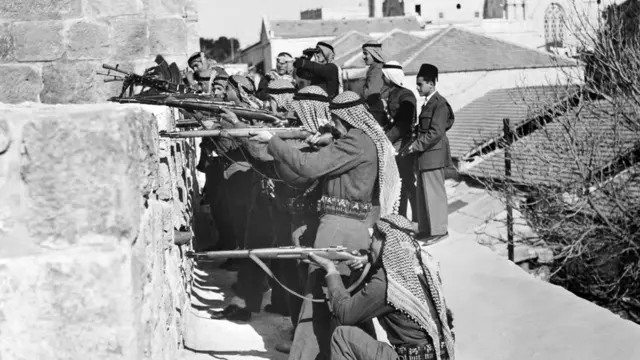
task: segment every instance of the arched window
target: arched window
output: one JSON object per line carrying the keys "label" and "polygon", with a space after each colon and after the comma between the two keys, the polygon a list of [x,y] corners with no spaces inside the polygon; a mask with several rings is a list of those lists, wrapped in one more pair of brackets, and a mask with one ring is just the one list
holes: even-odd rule
{"label": "arched window", "polygon": [[546,9],[544,17],[544,28],[545,40],[547,47],[562,47],[565,39],[565,13],[563,7],[556,3],[551,3]]}

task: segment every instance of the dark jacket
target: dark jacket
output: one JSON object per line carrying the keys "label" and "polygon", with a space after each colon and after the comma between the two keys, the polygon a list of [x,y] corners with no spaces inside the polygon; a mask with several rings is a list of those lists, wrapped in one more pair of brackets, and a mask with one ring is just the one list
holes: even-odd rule
{"label": "dark jacket", "polygon": [[382,94],[385,88],[382,78],[383,75],[382,70],[382,63],[375,63],[370,65],[367,71],[365,82],[361,94],[360,94],[367,104],[371,113],[382,127],[388,126],[388,121],[382,101]]}
{"label": "dark jacket", "polygon": [[393,122],[386,134],[390,141],[397,150],[406,146],[411,140],[413,127],[416,117],[416,98],[412,91],[406,88],[395,86],[390,90],[387,105],[388,113]]}
{"label": "dark jacket", "polygon": [[316,85],[324,89],[330,98],[332,98],[338,95],[339,87],[339,71],[337,65],[332,63],[324,64],[320,64],[303,58],[299,58],[294,61],[294,66],[296,69],[296,75],[299,77],[311,80],[311,85]]}
{"label": "dark jacket", "polygon": [[418,123],[414,132],[416,139],[412,146],[416,150],[419,171],[432,170],[452,166],[452,162],[449,141],[446,134],[453,124],[455,119],[451,107],[445,98],[436,92],[423,107],[420,113]]}

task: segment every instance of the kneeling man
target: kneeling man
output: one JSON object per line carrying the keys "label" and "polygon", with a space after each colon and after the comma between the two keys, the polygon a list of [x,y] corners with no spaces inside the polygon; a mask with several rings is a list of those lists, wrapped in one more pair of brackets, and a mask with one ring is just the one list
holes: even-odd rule
{"label": "kneeling man", "polygon": [[[399,215],[389,215],[376,222],[373,231],[369,260],[373,264],[369,281],[362,289],[353,295],[348,294],[333,262],[312,254],[309,259],[325,269],[329,300],[333,315],[341,324],[332,335],[331,346],[331,360],[347,359],[352,360],[378,359],[391,360],[439,360],[454,359],[454,341],[452,317],[446,306],[437,264],[427,252],[423,250],[415,239],[410,221]],[[391,345],[378,341],[354,325],[378,317],[379,322],[386,332]]]}

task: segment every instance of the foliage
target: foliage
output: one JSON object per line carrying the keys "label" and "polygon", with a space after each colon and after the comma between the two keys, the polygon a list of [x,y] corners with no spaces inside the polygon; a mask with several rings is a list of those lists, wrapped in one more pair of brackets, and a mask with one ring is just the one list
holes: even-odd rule
{"label": "foliage", "polygon": [[[572,31],[579,44],[586,69],[584,79],[575,79],[581,90],[568,100],[563,114],[533,118],[526,129],[516,129],[517,139],[510,145],[501,140],[499,154],[507,150],[513,160],[511,177],[495,176],[496,171],[504,172],[503,167],[478,178],[487,186],[497,190],[503,199],[527,199],[511,203],[521,214],[539,238],[522,240],[547,247],[554,252],[551,281],[586,299],[608,308],[626,318],[640,323],[640,225],[640,147],[640,35],[638,28],[640,13],[637,0],[607,8],[604,18],[592,23],[584,19],[578,19],[579,27],[574,27]],[[551,105],[530,102],[531,114],[540,114],[540,109]],[[568,92],[565,88],[559,90],[565,97]]]}
{"label": "foliage", "polygon": [[234,38],[228,38],[223,36],[217,39],[218,40],[204,38],[200,38],[200,48],[207,58],[212,59],[218,62],[224,62],[231,59],[233,55],[238,56],[240,49],[240,44],[238,40]]}

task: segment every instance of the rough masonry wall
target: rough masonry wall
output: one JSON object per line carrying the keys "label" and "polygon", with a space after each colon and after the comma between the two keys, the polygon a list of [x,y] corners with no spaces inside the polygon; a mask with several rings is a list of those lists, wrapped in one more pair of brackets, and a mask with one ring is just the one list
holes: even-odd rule
{"label": "rough masonry wall", "polygon": [[140,72],[153,64],[156,55],[161,54],[170,62],[176,61],[179,67],[184,68],[188,54],[199,50],[199,41],[195,0],[2,0],[0,4],[0,103],[17,103],[28,101],[54,104],[65,103],[89,103],[104,102],[109,97],[117,95],[121,82],[104,83],[102,77],[95,72],[107,72],[101,68],[103,63],[120,64],[122,69]]}
{"label": "rough masonry wall", "polygon": [[0,105],[0,360],[31,359],[129,359],[174,359],[182,343],[183,311],[187,305],[187,291],[191,269],[183,254],[190,245],[176,245],[175,230],[190,230],[192,205],[189,189],[193,188],[194,149],[187,142],[158,139],[158,129],[173,128],[174,114],[165,108],[110,104],[57,106],[37,104],[16,105]]}

